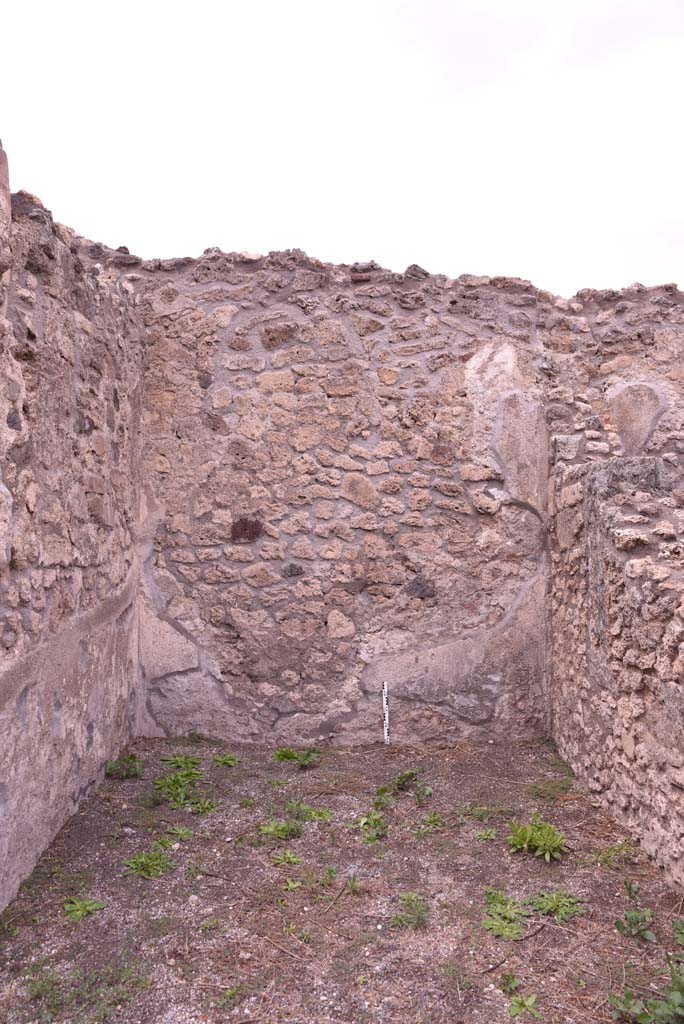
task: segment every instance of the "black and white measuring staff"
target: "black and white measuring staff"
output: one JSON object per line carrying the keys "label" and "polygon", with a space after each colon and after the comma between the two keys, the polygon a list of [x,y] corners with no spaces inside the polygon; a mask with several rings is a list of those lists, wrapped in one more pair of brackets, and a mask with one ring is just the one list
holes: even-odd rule
{"label": "black and white measuring staff", "polygon": [[390,743],[389,703],[388,694],[388,686],[387,682],[383,682],[382,687],[382,707],[383,717],[384,743],[389,746]]}

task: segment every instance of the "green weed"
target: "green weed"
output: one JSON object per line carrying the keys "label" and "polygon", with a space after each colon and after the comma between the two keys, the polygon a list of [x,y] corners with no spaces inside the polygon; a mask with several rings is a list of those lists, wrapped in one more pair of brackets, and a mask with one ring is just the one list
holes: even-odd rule
{"label": "green weed", "polygon": [[337,876],[337,869],[333,866],[327,866],[322,876],[317,881],[318,885],[324,888],[330,888],[334,882]]}
{"label": "green weed", "polygon": [[411,788],[416,782],[418,775],[417,770],[409,769],[398,773],[390,786],[390,790],[393,792],[404,792]]}
{"label": "green weed", "polygon": [[214,755],[213,762],[214,766],[219,767],[234,767],[239,763],[239,759],[235,754],[229,753],[219,755]]}
{"label": "green weed", "polygon": [[497,830],[493,828],[489,828],[480,831],[475,834],[475,839],[479,841],[492,841],[496,839],[497,835]]}
{"label": "green weed", "polygon": [[[190,766],[162,776],[155,780],[154,787],[167,801],[171,806],[177,809],[189,809],[196,798],[196,781],[204,776],[203,771],[195,766]],[[175,755],[180,758],[186,755]],[[189,760],[198,760],[191,757]]]}
{"label": "green weed", "polygon": [[220,998],[218,999],[217,1004],[220,1008],[224,1008],[233,1004],[237,999],[241,992],[241,987],[237,985],[226,990]]}
{"label": "green weed", "polygon": [[497,890],[491,887],[486,890],[485,897],[485,914],[482,921],[482,927],[496,937],[509,941],[518,941],[523,938],[527,921],[530,913],[525,904],[507,896],[503,890]]}
{"label": "green weed", "polygon": [[504,972],[499,980],[499,987],[502,992],[507,995],[513,995],[522,983],[522,981],[513,972]]}
{"label": "green weed", "polygon": [[552,803],[570,791],[572,787],[572,780],[566,776],[562,778],[547,780],[532,784],[528,789],[529,795],[536,799],[541,800],[547,803]]}
{"label": "green weed", "polygon": [[135,753],[131,753],[114,761],[107,762],[105,770],[105,776],[121,780],[132,778],[142,778],[144,773],[144,761],[138,758]]}
{"label": "green weed", "polygon": [[443,816],[438,812],[432,812],[424,818],[415,832],[416,837],[422,837],[441,830],[445,827],[445,822]]}
{"label": "green weed", "polygon": [[284,747],[286,748],[279,748],[274,755],[274,759],[279,762],[296,762],[298,758],[298,752],[292,748]]}
{"label": "green weed", "polygon": [[487,821],[495,817],[503,816],[511,813],[510,809],[498,806],[478,806],[467,804],[460,807],[454,808],[452,813],[459,817],[475,821],[482,822]]}
{"label": "green weed", "polygon": [[432,798],[433,794],[433,790],[431,786],[420,781],[416,785],[414,791],[414,796],[418,806],[422,806]]}
{"label": "green weed", "polygon": [[516,821],[510,822],[511,832],[507,840],[513,852],[528,852],[544,858],[548,863],[552,860],[560,860],[567,851],[566,836],[549,823],[544,821],[539,814],[535,814],[529,822],[524,824]]}
{"label": "green weed", "polygon": [[382,813],[374,810],[367,814],[356,819],[356,821],[349,826],[352,829],[357,829],[361,831],[365,843],[370,844],[378,841],[386,837],[388,830],[386,822]]}
{"label": "green weed", "polygon": [[69,919],[77,922],[103,909],[106,905],[102,902],[86,898],[81,899],[73,897],[64,902],[63,907],[64,912]]}
{"label": "green weed", "polygon": [[101,967],[89,969],[78,968],[63,978],[41,965],[26,978],[26,989],[28,1000],[36,1008],[31,1013],[40,1012],[39,1020],[45,1024],[61,1018],[66,1012],[69,1020],[86,1021],[90,1024],[104,1024],[117,1014],[131,999],[149,986],[149,981],[137,963],[110,963]]}
{"label": "green weed", "polygon": [[302,770],[310,769],[316,766],[320,759],[320,751],[315,748],[310,748],[303,751],[297,751],[292,748],[287,747],[276,750],[274,757],[276,761],[295,763]]}
{"label": "green weed", "polygon": [[174,754],[172,755],[166,755],[162,756],[161,761],[164,765],[177,771],[191,773],[200,771],[200,774],[194,777],[199,778],[203,773],[200,768],[201,764],[201,757],[194,756],[183,754]]}
{"label": "green weed", "polygon": [[272,861],[275,866],[292,865],[296,865],[301,863],[302,858],[289,849],[282,852],[278,852],[273,855]]}
{"label": "green weed", "polygon": [[528,903],[534,910],[543,915],[554,916],[556,920],[565,922],[580,914],[584,913],[585,909],[580,900],[571,894],[563,890],[543,891],[529,898]]}
{"label": "green weed", "polygon": [[591,862],[599,866],[616,869],[634,860],[636,853],[636,848],[634,844],[629,838],[609,847],[600,849],[593,854],[591,858]]}
{"label": "green weed", "polygon": [[408,928],[419,929],[427,926],[430,909],[428,900],[424,896],[414,892],[406,892],[399,897],[404,909],[394,916],[391,923],[393,928]]}
{"label": "green weed", "polygon": [[509,1010],[509,1015],[514,1018],[528,1014],[537,1019],[542,1019],[542,1015],[536,1007],[537,997],[536,993],[528,996],[513,996]]}
{"label": "green weed", "polygon": [[627,896],[630,901],[635,902],[638,898],[640,887],[637,883],[629,879],[625,879],[624,884]]}
{"label": "green weed", "polygon": [[630,910],[626,911],[622,918],[615,921],[614,925],[617,931],[622,935],[631,937],[638,942],[657,942],[656,937],[653,931],[649,927],[653,919],[653,911],[649,909],[643,909],[641,910]]}
{"label": "green weed", "polygon": [[174,865],[170,857],[163,849],[155,848],[149,852],[139,853],[123,862],[126,869],[125,874],[134,874],[147,879],[152,879],[160,877],[171,870]]}
{"label": "green weed", "polygon": [[221,920],[217,917],[211,917],[201,922],[200,927],[201,931],[205,932],[217,930],[221,927]]}
{"label": "green weed", "polygon": [[218,803],[215,801],[205,796],[202,796],[195,799],[191,803],[191,808],[192,812],[201,815],[213,813],[218,809]]}
{"label": "green weed", "polygon": [[614,1021],[628,1021],[634,1024],[673,1024],[684,1019],[684,964],[678,959],[667,957],[667,963],[670,975],[670,983],[663,988],[661,995],[644,1001],[628,989],[621,995],[610,994],[608,1003],[613,1007],[611,1014]]}
{"label": "green weed", "polygon": [[333,812],[326,808],[316,809],[300,801],[292,800],[287,803],[286,810],[289,816],[293,819],[306,822],[311,821],[327,822],[333,819]]}
{"label": "green weed", "polygon": [[171,836],[180,842],[185,842],[190,840],[193,835],[193,829],[182,826],[173,826],[166,829],[167,834]]}
{"label": "green weed", "polygon": [[259,830],[261,835],[270,839],[284,840],[292,838],[299,838],[302,834],[302,826],[299,821],[291,820],[272,820],[267,823],[260,826]]}
{"label": "green weed", "polygon": [[277,790],[282,789],[289,785],[289,781],[287,780],[277,778],[277,779],[268,780],[268,784],[274,789]]}
{"label": "green weed", "polygon": [[391,807],[395,802],[388,786],[380,786],[376,792],[373,805],[375,810],[382,811]]}

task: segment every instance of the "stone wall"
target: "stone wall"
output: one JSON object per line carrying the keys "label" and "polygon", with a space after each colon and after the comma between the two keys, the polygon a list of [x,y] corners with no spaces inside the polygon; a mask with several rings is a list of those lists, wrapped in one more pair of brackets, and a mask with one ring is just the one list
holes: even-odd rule
{"label": "stone wall", "polygon": [[416,266],[396,275],[371,265],[333,268],[293,251],[262,257],[208,251],[200,260],[145,263],[139,272],[147,332],[144,477],[150,542],[141,619],[143,660],[151,714],[164,732],[204,731],[244,740],[365,742],[381,735],[381,683],[391,684],[393,737],[398,741],[539,732],[547,719],[545,643],[547,452],[536,329],[537,291],[524,281],[434,278]]}
{"label": "stone wall", "polygon": [[0,381],[0,770],[0,909],[4,906],[83,795],[102,772],[104,761],[123,746],[137,729],[137,575],[133,538],[138,496],[141,346],[132,297],[118,277],[79,257],[82,242],[58,224],[35,198],[19,192],[10,202],[5,159],[0,162],[0,342],[3,372]]}
{"label": "stone wall", "polygon": [[241,741],[359,743],[381,738],[381,682],[389,682],[394,742],[554,734],[563,753],[598,799],[612,808],[677,879],[684,880],[683,568],[684,488],[684,296],[673,286],[581,293],[567,301],[516,279],[431,276],[416,265],[397,275],[370,264],[331,267],[295,251],[258,256],[209,250],[198,259],[149,261],[84,240],[56,223],[35,197],[9,194],[5,155],[0,151],[0,639],[0,908],[112,756],[134,735],[204,733]]}
{"label": "stone wall", "polygon": [[591,791],[642,840],[644,848],[679,881],[684,881],[684,603],[684,563],[681,537],[684,526],[684,479],[680,462],[684,449],[684,402],[682,396],[684,341],[684,298],[671,287],[648,290],[636,288],[623,293],[587,293],[582,308],[589,329],[563,339],[552,326],[546,339],[550,380],[548,413],[555,462],[552,484],[552,688],[553,732],[562,751]]}

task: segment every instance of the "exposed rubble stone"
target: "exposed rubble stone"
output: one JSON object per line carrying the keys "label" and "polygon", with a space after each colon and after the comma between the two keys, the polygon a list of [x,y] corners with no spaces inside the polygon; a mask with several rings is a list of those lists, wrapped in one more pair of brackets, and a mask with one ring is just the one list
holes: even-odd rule
{"label": "exposed rubble stone", "polygon": [[557,298],[517,279],[433,276],[415,265],[398,275],[373,263],[327,266],[297,250],[260,255],[207,250],[199,259],[147,260],[75,236],[28,193],[10,197],[4,155],[0,149],[0,628],[0,792],[2,800],[0,907],[112,756],[131,736],[196,733],[263,742],[367,742],[381,735],[381,686],[390,685],[393,741],[549,734],[595,794],[629,824],[672,875],[684,882],[684,704],[684,582],[681,534],[684,527],[684,296],[671,285]]}

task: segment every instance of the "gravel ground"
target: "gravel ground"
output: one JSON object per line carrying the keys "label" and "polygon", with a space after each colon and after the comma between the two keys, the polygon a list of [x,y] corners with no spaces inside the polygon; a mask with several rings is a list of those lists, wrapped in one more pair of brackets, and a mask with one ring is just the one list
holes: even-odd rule
{"label": "gravel ground", "polygon": [[[277,761],[273,749],[227,747],[195,736],[187,739],[137,742],[131,750],[141,762],[142,778],[106,778],[55,840],[0,921],[0,1020],[7,1024],[124,1022],[128,1024],[371,1024],[504,1024],[525,998],[529,1008],[516,1019],[554,1024],[602,1024],[611,1020],[608,996],[629,987],[650,996],[663,987],[665,955],[676,951],[672,925],[682,910],[682,899],[609,818],[590,804],[549,742],[399,748],[323,749],[308,768],[293,760]],[[536,812],[566,835],[567,853],[551,863],[508,845],[512,819],[527,823]],[[500,938],[483,927],[487,888],[503,891],[523,913],[519,939]],[[577,898],[582,912],[562,921],[523,902],[539,893],[560,890]],[[639,941],[616,930],[614,921],[634,909],[652,909],[654,941]],[[125,862],[144,852],[166,868],[158,878],[139,877]],[[373,812],[379,789],[386,835],[372,842],[373,817],[361,828],[350,827]],[[66,913],[65,903],[72,898],[104,905],[76,921]],[[200,779],[178,782],[189,758],[199,759]],[[300,836],[268,836],[269,822],[286,822]],[[214,763],[229,752],[237,757],[236,765]],[[179,796],[191,806],[173,807],[168,796]],[[155,781],[171,774],[177,781],[155,786]],[[181,757],[174,766],[161,758]]]}

